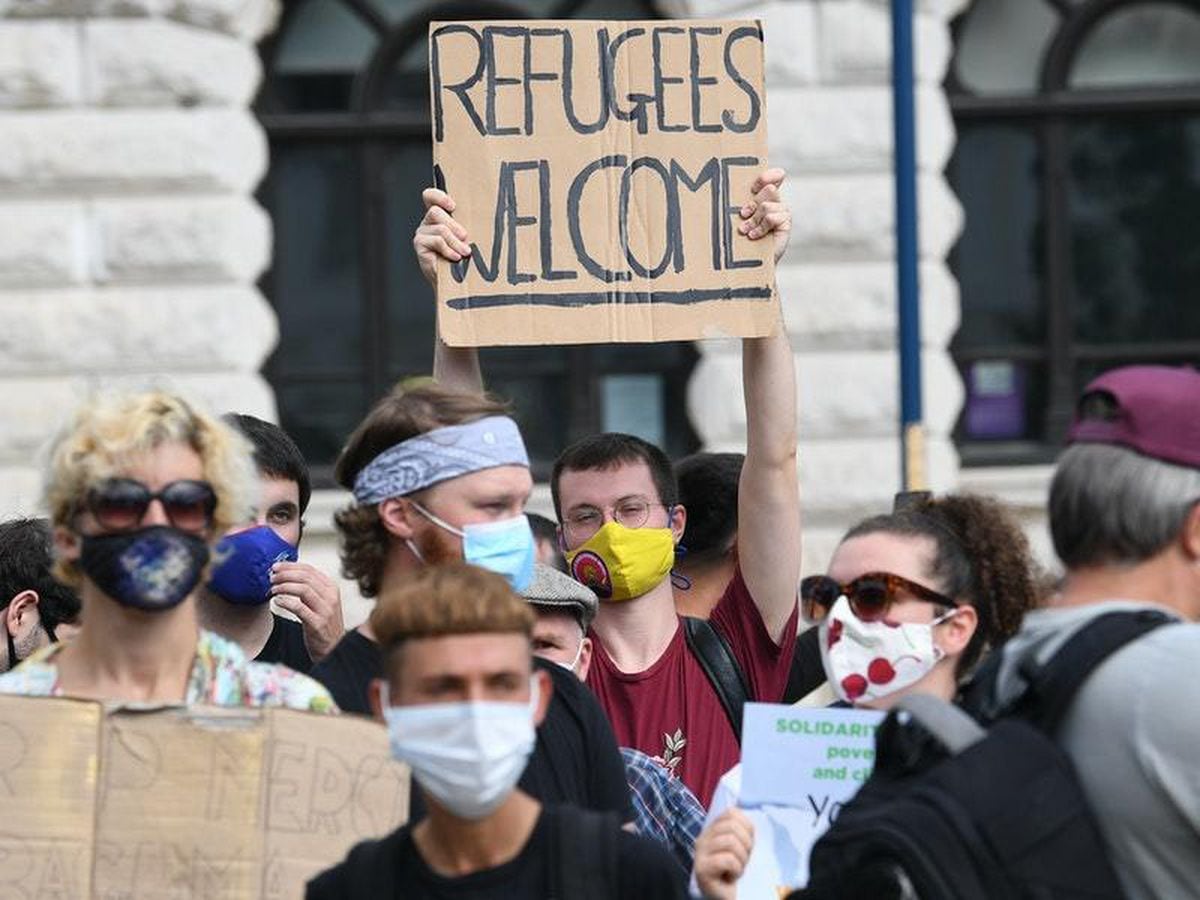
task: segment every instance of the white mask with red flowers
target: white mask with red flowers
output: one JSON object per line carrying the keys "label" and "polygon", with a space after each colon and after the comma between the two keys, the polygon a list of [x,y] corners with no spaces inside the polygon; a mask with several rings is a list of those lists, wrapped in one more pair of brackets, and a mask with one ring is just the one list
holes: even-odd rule
{"label": "white mask with red flowers", "polygon": [[819,641],[824,669],[834,691],[843,701],[855,704],[888,696],[912,685],[926,675],[945,654],[933,641],[933,627],[953,616],[955,609],[929,623],[912,623],[864,622],[854,615],[846,596],[837,600],[820,626]]}

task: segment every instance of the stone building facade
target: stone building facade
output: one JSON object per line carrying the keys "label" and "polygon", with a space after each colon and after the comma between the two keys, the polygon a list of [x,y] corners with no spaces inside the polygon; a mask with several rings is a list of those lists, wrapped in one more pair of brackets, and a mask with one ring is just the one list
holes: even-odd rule
{"label": "stone building facade", "polygon": [[[6,516],[35,509],[38,491],[37,449],[81,396],[114,383],[171,384],[220,410],[233,408],[269,417],[275,415],[275,395],[259,371],[277,339],[277,319],[256,284],[273,253],[270,221],[253,196],[269,165],[267,143],[251,107],[262,75],[257,45],[274,28],[279,11],[271,0],[0,0],[0,513]],[[839,532],[857,516],[888,507],[900,480],[892,176],[889,8],[885,0],[662,0],[667,16],[760,17],[767,31],[770,153],[790,171],[789,194],[796,211],[792,251],[778,274],[799,372],[802,433],[800,459],[806,521],[806,570],[823,566]],[[945,261],[962,225],[962,211],[943,174],[956,138],[942,85],[951,53],[950,23],[962,0],[925,0],[916,15],[921,270],[928,469],[933,488],[948,489],[960,481],[952,434],[964,394],[947,349],[959,321],[959,291]],[[738,348],[733,342],[704,343],[688,389],[691,417],[706,449],[737,450],[745,445]],[[334,491],[318,491],[308,515],[307,557],[336,570],[330,513],[344,498]],[[347,620],[360,619],[364,607],[352,601]],[[540,488],[533,508],[547,508],[548,494]]]}

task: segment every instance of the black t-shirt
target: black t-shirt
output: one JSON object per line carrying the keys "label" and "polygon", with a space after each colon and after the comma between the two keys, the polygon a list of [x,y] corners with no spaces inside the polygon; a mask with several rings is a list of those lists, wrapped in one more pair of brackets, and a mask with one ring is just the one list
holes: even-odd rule
{"label": "black t-shirt", "polygon": [[309,675],[327,688],[340,709],[344,712],[372,715],[367,698],[367,687],[372,678],[379,677],[382,666],[382,658],[378,645],[355,629],[349,630],[329,654],[310,669]]}
{"label": "black t-shirt", "polygon": [[[518,787],[545,804],[571,804],[589,809],[616,812],[623,823],[634,819],[624,765],[610,724],[594,695],[571,673],[557,665],[535,658],[534,666],[550,673],[555,689],[544,721],[537,731],[537,743]],[[352,629],[326,658],[312,668],[310,675],[327,688],[342,711],[370,715],[367,699],[367,684],[382,672],[382,656],[376,643]],[[419,789],[411,791],[410,821],[417,821],[425,813]]]}
{"label": "black t-shirt", "polygon": [[[556,895],[557,873],[562,865],[560,845],[553,836],[562,828],[560,816],[580,814],[567,809],[544,809],[525,846],[514,859],[499,866],[456,878],[447,878],[431,870],[417,850],[408,824],[382,840],[357,845],[342,864],[317,876],[306,888],[305,900],[497,900],[545,900]],[[686,895],[683,872],[666,851],[649,840],[621,831],[616,831],[616,900],[683,900]]]}
{"label": "black t-shirt", "polygon": [[258,662],[283,664],[296,671],[308,674],[314,665],[306,647],[301,624],[295,621],[273,613],[273,627],[268,639],[254,660]]}

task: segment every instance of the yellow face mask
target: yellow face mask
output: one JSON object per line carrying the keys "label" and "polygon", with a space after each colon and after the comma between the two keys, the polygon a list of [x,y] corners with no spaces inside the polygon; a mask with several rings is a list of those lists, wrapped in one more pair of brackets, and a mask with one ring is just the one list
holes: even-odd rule
{"label": "yellow face mask", "polygon": [[670,573],[675,557],[674,536],[670,528],[628,528],[615,522],[604,524],[585,544],[566,554],[572,576],[578,581],[593,590],[601,601],[623,601],[639,597],[656,587]]}

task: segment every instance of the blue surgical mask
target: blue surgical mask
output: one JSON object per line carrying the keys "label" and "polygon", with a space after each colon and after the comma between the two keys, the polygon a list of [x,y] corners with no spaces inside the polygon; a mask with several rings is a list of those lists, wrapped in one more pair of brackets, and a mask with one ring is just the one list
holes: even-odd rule
{"label": "blue surgical mask", "polygon": [[505,576],[514,590],[518,592],[524,591],[532,581],[536,551],[535,541],[527,519],[524,515],[493,522],[466,525],[461,529],[456,528],[433,514],[413,500],[414,507],[431,522],[462,539],[464,561]]}
{"label": "blue surgical mask", "polygon": [[213,593],[230,603],[238,605],[257,605],[265,603],[270,599],[271,571],[274,564],[281,561],[296,561],[298,557],[297,548],[285,541],[270,527],[260,526],[227,536],[217,545],[214,555],[217,562],[212,569],[207,587]]}

